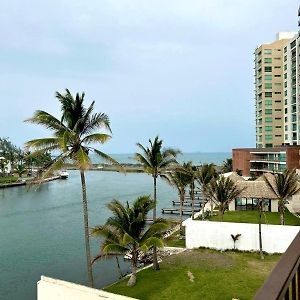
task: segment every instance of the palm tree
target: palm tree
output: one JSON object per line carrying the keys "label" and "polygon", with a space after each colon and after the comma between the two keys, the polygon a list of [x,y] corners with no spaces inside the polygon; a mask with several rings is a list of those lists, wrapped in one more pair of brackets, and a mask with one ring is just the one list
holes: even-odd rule
{"label": "palm tree", "polygon": [[224,162],[223,160],[223,164],[221,168],[223,173],[231,172],[233,169],[232,159],[231,158],[227,158]]}
{"label": "palm tree", "polygon": [[191,177],[189,173],[181,166],[172,171],[167,173],[167,174],[162,176],[162,178],[166,180],[169,184],[177,189],[180,200],[180,233],[182,230],[182,218],[183,212],[182,214],[184,200],[185,192],[186,187],[190,184],[191,180]]}
{"label": "palm tree", "polygon": [[28,141],[25,145],[27,149],[32,148],[37,153],[46,153],[50,151],[55,151],[60,153],[52,162],[45,172],[44,176],[51,174],[54,170],[61,169],[67,160],[73,161],[78,167],[80,171],[82,191],[82,197],[84,226],[88,282],[88,286],[93,286],[93,279],[91,257],[90,251],[89,232],[88,213],[86,189],[85,171],[90,167],[91,163],[88,153],[93,152],[102,158],[113,163],[118,163],[106,154],[89,145],[97,143],[103,144],[112,137],[107,134],[96,131],[103,128],[109,132],[111,132],[109,120],[108,116],[103,113],[93,113],[94,105],[94,100],[87,109],[83,105],[85,93],[81,94],[77,93],[75,99],[67,88],[66,93],[61,94],[56,91],[56,97],[61,105],[61,111],[62,115],[60,120],[45,111],[40,110],[36,111],[32,117],[25,121],[44,126],[53,132],[53,137],[43,138]]}
{"label": "palm tree", "polygon": [[24,164],[18,164],[16,168],[15,167],[15,171],[18,175],[20,178],[23,174],[27,173],[27,169],[25,168]]}
{"label": "palm tree", "polygon": [[[202,219],[204,219],[204,208],[209,199],[208,186],[212,179],[217,177],[217,173],[214,164],[210,163],[211,164],[203,164],[200,169],[198,173],[197,180],[199,182],[201,189],[203,198],[202,201]],[[213,204],[211,200],[211,215],[213,210]]]}
{"label": "palm tree", "polygon": [[210,184],[208,186],[208,193],[211,198],[219,207],[219,215],[222,222],[223,220],[225,210],[228,208],[229,203],[233,200],[240,194],[241,190],[238,189],[236,185],[229,177],[225,178],[224,176],[219,176],[219,178],[215,178],[211,180]]}
{"label": "palm tree", "polygon": [[280,216],[280,222],[283,226],[285,222],[284,215],[287,203],[288,203],[287,199],[291,197],[299,191],[300,187],[295,170],[290,171],[287,169],[282,173],[273,175],[269,174],[269,175],[264,174],[264,178],[269,187],[274,191],[278,198],[278,209]]}
{"label": "palm tree", "polygon": [[154,208],[155,204],[154,200],[150,199],[150,196],[141,196],[135,200],[130,207],[128,203],[124,206],[123,204],[116,200],[111,201],[107,206],[114,215],[108,219],[104,225],[95,227],[92,231],[92,235],[105,237],[101,247],[100,253],[94,260],[94,261],[106,255],[113,256],[119,255],[130,252],[131,256],[131,263],[132,273],[127,285],[133,287],[136,283],[136,278],[138,258],[140,252],[147,252],[151,246],[163,247],[162,233],[168,229],[168,222],[164,219],[158,219],[147,227],[146,222],[146,217],[149,211]]}
{"label": "palm tree", "polygon": [[183,164],[183,167],[188,174],[190,178],[190,182],[189,184],[190,188],[190,192],[192,203],[192,219],[194,219],[195,201],[195,180],[198,178],[199,174],[197,167],[192,165],[192,161],[188,161],[188,162]]}
{"label": "palm tree", "polygon": [[[176,156],[182,152],[178,150],[170,148],[164,149],[162,147],[163,141],[156,136],[153,142],[149,138],[150,147],[145,147],[141,144],[137,142],[137,147],[141,149],[142,153],[135,153],[135,160],[142,164],[145,172],[153,177],[154,193],[154,202],[155,204],[153,210],[153,221],[157,220],[156,219],[156,215],[157,193],[157,178],[167,171],[172,165],[177,164]],[[156,248],[154,245],[153,250],[153,266],[154,270],[159,270],[159,266],[157,260]]]}

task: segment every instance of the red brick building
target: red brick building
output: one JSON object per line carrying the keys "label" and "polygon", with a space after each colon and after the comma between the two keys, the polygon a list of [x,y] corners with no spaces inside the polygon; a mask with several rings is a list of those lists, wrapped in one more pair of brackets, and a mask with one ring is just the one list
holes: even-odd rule
{"label": "red brick building", "polygon": [[233,168],[234,172],[237,169],[242,171],[243,176],[250,176],[251,173],[260,174],[264,172],[273,172],[278,173],[283,172],[286,168],[290,170],[295,169],[300,169],[300,146],[281,146],[283,147],[265,148],[249,148],[233,149],[232,152]]}

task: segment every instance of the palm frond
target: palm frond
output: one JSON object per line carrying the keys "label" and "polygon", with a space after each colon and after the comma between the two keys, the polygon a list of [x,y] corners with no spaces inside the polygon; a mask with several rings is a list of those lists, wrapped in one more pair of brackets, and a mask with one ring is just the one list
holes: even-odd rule
{"label": "palm frond", "polygon": [[86,136],[82,139],[82,143],[90,144],[91,143],[99,143],[103,144],[108,141],[111,137],[110,135],[106,134],[98,133],[94,133],[96,134],[91,134],[87,136]]}

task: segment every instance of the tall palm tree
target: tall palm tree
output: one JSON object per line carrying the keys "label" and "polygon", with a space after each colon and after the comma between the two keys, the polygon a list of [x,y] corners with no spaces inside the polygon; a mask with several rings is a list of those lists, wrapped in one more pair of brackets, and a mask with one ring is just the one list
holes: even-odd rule
{"label": "tall palm tree", "polygon": [[227,158],[225,161],[224,160],[221,168],[223,173],[231,172],[233,169],[232,158]]}
{"label": "tall palm tree", "polygon": [[[214,164],[210,163],[211,164],[203,164],[200,168],[199,172],[198,173],[197,181],[199,182],[201,188],[203,200],[202,198],[202,219],[204,219],[204,208],[209,199],[210,199],[208,191],[208,186],[212,179],[217,177],[217,173]],[[211,213],[212,215],[213,206],[212,199],[211,202]]]}
{"label": "tall palm tree", "polygon": [[211,180],[210,184],[208,186],[208,193],[211,198],[219,207],[219,215],[222,222],[223,220],[225,210],[228,208],[229,203],[233,200],[240,194],[241,190],[239,190],[235,183],[228,177],[226,178],[223,176],[219,176],[219,178],[215,178]]}
{"label": "tall palm tree", "polygon": [[75,99],[67,88],[66,93],[62,94],[56,91],[56,97],[61,105],[61,118],[58,119],[45,111],[37,110],[32,117],[25,121],[43,126],[52,131],[53,135],[52,137],[36,139],[27,142],[25,145],[27,149],[32,149],[37,153],[46,153],[50,151],[55,151],[60,153],[52,162],[45,172],[44,176],[51,174],[54,170],[61,169],[64,165],[67,159],[71,159],[79,168],[81,180],[85,241],[88,279],[88,285],[93,287],[93,278],[90,249],[89,232],[88,213],[86,187],[85,172],[90,166],[91,162],[88,153],[93,152],[102,158],[113,163],[118,163],[106,154],[92,147],[91,144],[104,143],[112,137],[108,134],[98,132],[99,129],[103,128],[109,132],[111,132],[109,120],[108,116],[103,113],[93,113],[94,105],[94,101],[86,108],[83,103],[85,94],[76,93]]}
{"label": "tall palm tree", "polygon": [[162,176],[169,184],[177,189],[179,195],[180,201],[180,231],[182,231],[182,225],[183,207],[185,192],[186,187],[190,184],[191,180],[191,175],[187,172],[186,172],[185,168],[181,166],[182,167],[178,167],[174,170]]}
{"label": "tall palm tree", "polygon": [[[181,152],[178,150],[170,148],[164,149],[162,147],[163,142],[157,135],[154,140],[149,139],[150,147],[145,147],[141,144],[137,142],[137,147],[141,149],[142,153],[135,153],[135,158],[138,162],[142,164],[145,172],[153,177],[154,195],[154,200],[155,204],[153,208],[153,221],[157,220],[156,219],[157,189],[157,178],[167,171],[172,165],[177,164],[176,158]],[[159,267],[157,259],[156,247],[154,245],[153,250],[153,266],[154,270],[159,270]]]}
{"label": "tall palm tree", "polygon": [[105,237],[101,247],[100,253],[94,260],[94,261],[106,255],[114,256],[130,252],[131,256],[131,263],[132,273],[127,285],[133,287],[136,283],[137,266],[139,253],[148,251],[151,246],[163,247],[162,233],[168,229],[168,222],[164,219],[158,219],[147,227],[146,222],[146,217],[149,211],[154,208],[155,204],[154,200],[151,200],[149,196],[141,196],[135,200],[130,207],[128,203],[124,206],[123,204],[116,200],[111,201],[107,206],[114,215],[108,219],[104,225],[95,227],[92,231],[92,235]]}
{"label": "tall palm tree", "polygon": [[295,170],[291,171],[287,169],[282,173],[273,175],[269,174],[270,175],[264,174],[264,178],[269,187],[274,191],[278,198],[278,210],[279,212],[281,225],[284,225],[285,221],[284,215],[287,203],[288,203],[287,199],[291,197],[295,194],[300,191],[300,184],[299,184]]}
{"label": "tall palm tree", "polygon": [[195,181],[198,177],[199,175],[199,171],[196,166],[193,166],[192,161],[188,161],[188,162],[183,164],[183,167],[189,176],[190,180],[189,184],[190,188],[190,194],[192,202],[192,219],[194,219],[195,201]]}

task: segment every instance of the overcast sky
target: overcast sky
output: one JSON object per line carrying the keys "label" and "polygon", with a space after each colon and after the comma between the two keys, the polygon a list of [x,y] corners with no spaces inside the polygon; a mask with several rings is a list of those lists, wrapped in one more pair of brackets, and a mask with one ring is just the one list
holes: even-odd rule
{"label": "overcast sky", "polygon": [[23,120],[31,116],[36,109],[43,109],[59,117],[59,105],[53,93],[69,88],[73,93],[85,91],[87,103],[96,100],[96,111],[108,113],[113,133],[113,139],[101,149],[111,153],[130,153],[136,151],[135,142],[146,143],[149,138],[159,134],[167,146],[177,147],[186,152],[216,152],[229,151],[234,147],[255,146],[253,52],[257,44],[274,41],[277,31],[297,31],[298,0],[158,0],[95,0],[83,1],[75,0],[63,1],[53,0],[41,1],[1,0],[0,21],[0,104],[0,137],[9,137],[11,141],[20,146],[28,139],[50,136],[50,133],[36,126],[24,123]]}

